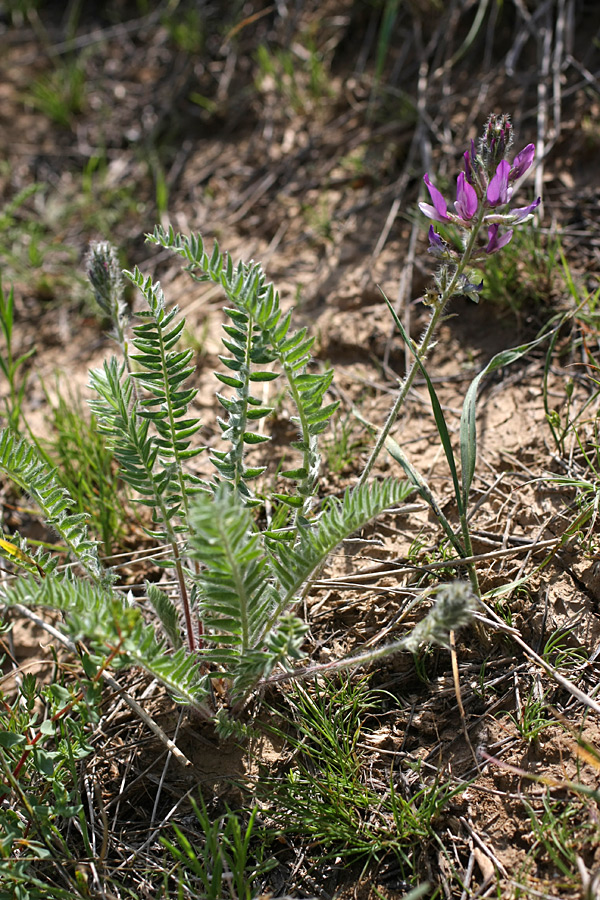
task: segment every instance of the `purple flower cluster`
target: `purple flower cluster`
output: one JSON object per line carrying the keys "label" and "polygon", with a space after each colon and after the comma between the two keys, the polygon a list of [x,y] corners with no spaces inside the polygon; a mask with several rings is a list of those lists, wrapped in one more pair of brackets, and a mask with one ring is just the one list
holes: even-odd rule
{"label": "purple flower cluster", "polygon": [[[500,234],[500,225],[518,225],[528,220],[541,201],[539,197],[527,206],[502,212],[501,208],[510,202],[514,189],[514,185],[531,167],[535,153],[535,144],[528,144],[514,159],[512,165],[504,158],[512,139],[510,122],[505,116],[501,120],[491,119],[488,124],[477,153],[472,140],[471,150],[464,153],[465,171],[458,175],[454,212],[449,212],[446,200],[425,173],[424,180],[431,198],[432,204],[421,202],[419,206],[424,215],[435,221],[453,223],[469,231],[477,221],[478,226],[484,223],[488,228],[488,242],[483,251],[488,255],[497,252],[509,243],[513,235],[512,227]],[[453,253],[431,225],[429,231],[430,251],[440,258],[452,258]]]}

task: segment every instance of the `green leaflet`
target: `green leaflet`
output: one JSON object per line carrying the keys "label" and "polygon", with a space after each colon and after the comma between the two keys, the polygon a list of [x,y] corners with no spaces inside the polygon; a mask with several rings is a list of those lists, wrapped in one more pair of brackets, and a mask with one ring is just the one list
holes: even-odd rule
{"label": "green leaflet", "polygon": [[179,700],[193,706],[206,717],[207,713],[201,701],[206,692],[199,674],[199,661],[182,650],[170,655],[163,642],[157,640],[152,626],[145,623],[139,609],[129,606],[125,600],[109,589],[78,579],[53,575],[39,582],[31,576],[20,577],[2,588],[2,603],[61,610],[65,613],[65,629],[75,641],[84,638],[106,656],[110,646],[120,647],[117,663],[141,666],[168,687]]}
{"label": "green leaflet", "polygon": [[90,384],[97,396],[89,403],[98,420],[100,429],[106,434],[119,466],[122,477],[139,495],[139,500],[153,510],[153,521],[159,526],[155,535],[164,540],[168,540],[171,519],[178,514],[183,502],[181,487],[174,464],[161,465],[159,458],[160,446],[156,435],[151,429],[151,420],[145,417],[138,417],[133,413],[134,397],[133,380],[126,372],[124,364],[120,366],[114,357],[101,368],[90,373]]}
{"label": "green leaflet", "polygon": [[137,316],[143,322],[132,329],[135,336],[132,342],[138,353],[131,356],[143,369],[132,374],[148,395],[144,400],[144,416],[150,419],[156,431],[160,458],[164,465],[174,462],[183,505],[187,508],[186,495],[194,492],[195,486],[191,484],[182,466],[183,454],[188,458],[198,455],[203,448],[189,449],[192,437],[200,428],[200,419],[189,416],[188,410],[197,393],[196,388],[184,388],[185,383],[195,370],[195,366],[189,366],[193,353],[191,349],[177,349],[185,324],[185,318],[173,324],[178,310],[177,306],[166,312],[164,295],[159,283],[154,284],[150,278],[145,278],[136,266],[135,271],[125,273],[140,290],[147,301],[149,309]]}
{"label": "green leaflet", "polygon": [[[98,544],[87,536],[87,517],[82,514],[73,514],[69,512],[73,502],[66,489],[61,486],[55,475],[55,471],[49,468],[39,457],[36,450],[26,439],[18,437],[8,429],[2,429],[0,433],[0,468],[8,477],[38,504],[47,523],[55,529],[75,558],[88,572],[94,580],[101,581],[102,571],[98,556]],[[37,556],[36,561],[43,569],[47,569],[50,559]]]}
{"label": "green leaflet", "polygon": [[268,622],[265,632],[289,605],[315,571],[342,541],[382,513],[386,509],[404,501],[415,489],[406,481],[387,479],[381,482],[374,482],[345,492],[342,500],[330,498],[326,509],[312,526],[301,529],[298,541],[293,546],[283,541],[272,541],[269,546],[272,566],[279,582],[278,595],[278,606]]}
{"label": "green leaflet", "polygon": [[193,536],[191,540],[192,556],[202,561],[206,569],[195,579],[200,592],[200,608],[205,627],[213,631],[213,642],[224,646],[235,647],[240,655],[254,648],[274,603],[270,561],[264,549],[262,535],[254,530],[251,512],[228,484],[218,485],[213,495],[199,496],[192,510]]}
{"label": "green leaflet", "polygon": [[146,582],[146,592],[158,618],[162,624],[169,639],[174,648],[177,650],[183,645],[179,620],[179,614],[175,605],[164,591],[163,591],[155,584],[150,582]]}
{"label": "green leaflet", "polygon": [[264,363],[275,362],[286,379],[289,393],[298,411],[292,420],[298,425],[301,439],[298,443],[303,462],[289,471],[299,474],[286,476],[296,483],[296,493],[287,504],[296,510],[295,516],[307,514],[317,487],[320,464],[317,438],[339,405],[337,401],[323,406],[324,397],[333,377],[333,371],[310,372],[306,369],[312,364],[311,349],[315,339],[307,336],[306,326],[293,332],[291,311],[282,314],[279,295],[272,284],[268,283],[260,265],[239,263],[235,267],[228,254],[222,254],[216,242],[209,256],[200,235],[184,236],[158,226],[147,239],[180,255],[187,264],[186,268],[196,280],[209,280],[222,287],[231,305],[224,309],[231,323],[224,326],[224,345],[232,356],[223,359],[224,364],[233,374],[217,373],[217,378],[236,392],[233,397],[219,399],[230,416],[222,435],[231,445],[229,452],[213,454],[213,460],[222,476],[230,480],[245,498],[255,499],[246,482],[243,446],[263,441],[265,437],[249,430],[249,421],[270,415],[271,409],[250,396],[250,384],[271,381],[278,377],[278,372],[264,369]]}

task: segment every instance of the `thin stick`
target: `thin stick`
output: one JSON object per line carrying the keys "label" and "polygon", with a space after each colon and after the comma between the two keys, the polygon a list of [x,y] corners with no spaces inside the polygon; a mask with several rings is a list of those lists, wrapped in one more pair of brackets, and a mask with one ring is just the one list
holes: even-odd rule
{"label": "thin stick", "polygon": [[[547,83],[550,71],[551,51],[552,31],[547,18],[546,23],[540,29],[540,40],[539,51],[541,55],[540,75],[538,81],[537,147],[538,164],[535,171],[535,193],[542,198],[544,173],[544,158],[546,151],[546,145],[548,114],[548,98]],[[539,223],[543,217],[543,200],[536,212],[536,219]]]}
{"label": "thin stick", "polygon": [[470,738],[461,694],[459,673],[456,648],[455,633],[452,629],[449,634],[450,653],[455,693],[464,736],[476,767],[479,771],[480,766]]}
{"label": "thin stick", "polygon": [[364,580],[374,580],[386,576],[433,571],[437,569],[459,568],[468,564],[499,559],[554,547],[560,543],[560,537],[543,541],[528,543],[523,545],[494,550],[481,554],[423,565],[408,565],[402,560],[405,566],[396,568],[374,567],[366,571],[348,575],[345,579],[334,578],[330,579],[321,579],[314,584],[319,587],[343,587],[349,581],[356,582]]}
{"label": "thin stick", "polygon": [[588,708],[600,715],[600,704],[590,696],[581,691],[578,687],[562,675],[541,657],[522,639],[520,635],[515,629],[509,628],[497,614],[489,607],[481,601],[484,608],[489,618],[495,623],[497,628],[504,631],[508,631],[515,642],[520,646],[524,653],[546,672],[552,679]]}

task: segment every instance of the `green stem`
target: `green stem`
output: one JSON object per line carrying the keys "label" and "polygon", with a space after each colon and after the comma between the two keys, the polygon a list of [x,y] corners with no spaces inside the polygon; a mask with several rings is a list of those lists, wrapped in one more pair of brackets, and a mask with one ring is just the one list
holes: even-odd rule
{"label": "green stem", "polygon": [[247,415],[250,395],[250,377],[252,362],[251,358],[252,344],[252,339],[255,321],[254,316],[244,307],[243,311],[248,315],[247,330],[247,337],[243,369],[239,373],[243,383],[239,396],[243,406],[235,432],[232,440],[231,457],[235,467],[235,473],[233,481],[237,493],[241,496],[240,485],[244,483],[244,461],[245,453],[243,436],[248,425],[248,419]]}
{"label": "green stem", "polygon": [[[162,371],[162,376],[164,388],[164,401],[167,411],[167,419],[178,485],[183,504],[184,518],[190,534],[194,532],[189,524],[189,502],[187,494],[182,461],[178,449],[172,390],[169,381],[168,361],[162,322],[164,315],[164,311],[156,314],[155,316]],[[129,360],[125,344],[124,351],[126,364],[129,370]],[[139,396],[135,396],[136,408],[139,404]],[[134,392],[137,386],[133,378]]]}
{"label": "green stem", "polygon": [[[448,302],[454,293],[459,279],[470,260],[482,223],[484,210],[482,209],[473,224],[465,251],[448,284],[436,300],[432,310],[429,322],[418,346],[415,350],[415,357],[422,361],[426,356],[445,308]],[[405,401],[418,369],[416,358],[410,368],[399,391],[398,396],[380,432],[375,445],[367,462],[358,482],[358,487],[364,485],[368,478]]]}

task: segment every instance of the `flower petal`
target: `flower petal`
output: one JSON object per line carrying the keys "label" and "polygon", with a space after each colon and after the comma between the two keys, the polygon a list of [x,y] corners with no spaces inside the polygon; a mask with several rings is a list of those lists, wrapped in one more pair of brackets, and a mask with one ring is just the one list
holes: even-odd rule
{"label": "flower petal", "polygon": [[509,174],[509,181],[515,181],[522,177],[529,169],[532,165],[535,154],[535,145],[531,142],[516,156]]}
{"label": "flower petal", "polygon": [[[424,181],[427,187],[433,203],[437,216],[428,216],[431,218],[435,218],[439,221],[449,221],[449,218],[447,214],[447,205],[442,193],[430,182],[427,172],[424,176]],[[429,214],[422,209],[425,213],[425,216]]]}
{"label": "flower petal", "polygon": [[441,222],[445,222],[449,221],[448,216],[442,217],[433,206],[424,202],[419,202],[419,207],[422,213],[430,219]]}
{"label": "flower petal", "polygon": [[434,229],[432,224],[429,229],[428,236],[430,244],[440,249],[442,249],[444,245],[444,242],[439,234]]}
{"label": "flower petal", "polygon": [[492,224],[488,230],[488,244],[485,249],[486,254],[490,255],[499,251],[511,241],[513,236],[513,229],[510,229],[504,233],[501,237],[498,237],[499,228],[499,224]]}
{"label": "flower petal", "polygon": [[468,221],[473,217],[477,209],[478,201],[476,191],[466,179],[465,174],[461,172],[458,176],[457,183],[457,199],[454,205],[457,213],[462,219]]}
{"label": "flower petal", "polygon": [[487,190],[487,200],[489,205],[493,207],[506,204],[510,198],[511,191],[508,186],[508,178],[510,170],[510,165],[506,160],[502,160],[498,165],[496,172],[489,184]]}
{"label": "flower petal", "polygon": [[526,207],[513,209],[510,213],[511,224],[520,224],[526,220],[539,205],[541,201],[541,197],[539,197]]}
{"label": "flower petal", "polygon": [[438,259],[448,258],[448,249],[446,243],[442,238],[435,230],[432,224],[429,229],[428,238],[429,236],[429,245],[428,252]]}

